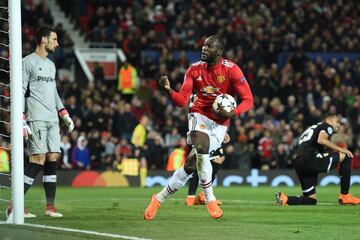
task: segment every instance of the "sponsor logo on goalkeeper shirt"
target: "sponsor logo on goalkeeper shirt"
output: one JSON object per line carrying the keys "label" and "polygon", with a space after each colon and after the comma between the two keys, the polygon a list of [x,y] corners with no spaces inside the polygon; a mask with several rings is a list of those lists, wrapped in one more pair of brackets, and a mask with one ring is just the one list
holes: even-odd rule
{"label": "sponsor logo on goalkeeper shirt", "polygon": [[51,77],[48,77],[38,76],[38,80],[37,78],[38,81],[49,82],[55,82],[55,79]]}

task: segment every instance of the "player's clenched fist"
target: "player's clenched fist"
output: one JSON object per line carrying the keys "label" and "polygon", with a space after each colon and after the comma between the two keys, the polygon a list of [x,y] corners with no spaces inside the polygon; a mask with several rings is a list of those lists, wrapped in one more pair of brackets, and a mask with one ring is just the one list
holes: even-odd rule
{"label": "player's clenched fist", "polygon": [[170,82],[167,76],[164,75],[160,77],[159,80],[159,85],[164,88],[164,89],[169,91],[170,89]]}

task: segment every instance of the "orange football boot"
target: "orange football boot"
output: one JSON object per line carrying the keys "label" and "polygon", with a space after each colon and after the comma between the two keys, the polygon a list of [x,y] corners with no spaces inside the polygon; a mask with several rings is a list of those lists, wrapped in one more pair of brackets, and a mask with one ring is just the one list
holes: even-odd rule
{"label": "orange football boot", "polygon": [[155,196],[157,194],[153,194],[151,198],[151,200],[149,204],[144,213],[144,219],[147,220],[151,220],[156,216],[157,212],[161,205],[161,202],[158,200],[157,200]]}
{"label": "orange football boot", "polygon": [[212,218],[217,219],[223,216],[223,212],[218,205],[216,200],[213,200],[209,202],[206,205],[207,209],[209,213]]}
{"label": "orange football boot", "polygon": [[360,198],[357,198],[352,195],[353,194],[347,193],[349,194],[340,194],[339,197],[339,203],[343,205],[351,205],[349,204],[355,205],[360,204]]}
{"label": "orange football boot", "polygon": [[288,197],[282,192],[277,192],[276,195],[276,205],[281,206],[287,206],[288,204],[287,205]]}
{"label": "orange football boot", "polygon": [[188,206],[192,206],[197,205],[196,196],[187,196],[185,201],[185,205]]}
{"label": "orange football boot", "polygon": [[[198,196],[197,203],[195,204],[204,205],[205,205],[205,196],[203,191],[201,191]],[[218,205],[219,205],[219,206],[223,204],[223,202],[219,200],[216,200]]]}

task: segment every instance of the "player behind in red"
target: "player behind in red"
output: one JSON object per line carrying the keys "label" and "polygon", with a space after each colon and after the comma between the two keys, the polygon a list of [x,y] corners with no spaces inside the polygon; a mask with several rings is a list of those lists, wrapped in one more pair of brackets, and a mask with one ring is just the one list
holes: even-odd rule
{"label": "player behind in red", "polygon": [[[167,91],[170,97],[179,107],[186,107],[190,97],[194,89],[198,98],[193,107],[191,108],[189,118],[189,128],[192,145],[196,152],[196,166],[201,185],[205,195],[206,207],[211,217],[216,219],[222,217],[223,213],[218,205],[213,192],[212,183],[212,166],[210,160],[210,153],[220,147],[226,133],[230,119],[248,111],[253,105],[253,97],[249,86],[240,68],[234,63],[222,58],[222,54],[224,49],[224,43],[222,39],[216,35],[212,35],[206,39],[203,45],[201,53],[201,61],[191,65],[186,72],[183,84],[178,92],[174,91],[170,86],[170,82],[167,76],[161,76],[158,83]],[[183,167],[175,171],[167,186],[162,189],[159,193],[153,195],[149,204],[144,213],[144,218],[151,221],[155,216],[161,204],[170,196],[186,184],[192,175],[192,171]],[[217,95],[226,94],[234,95],[236,94],[240,96],[242,102],[233,110],[227,112],[220,105],[217,112],[212,111],[212,105]]]}

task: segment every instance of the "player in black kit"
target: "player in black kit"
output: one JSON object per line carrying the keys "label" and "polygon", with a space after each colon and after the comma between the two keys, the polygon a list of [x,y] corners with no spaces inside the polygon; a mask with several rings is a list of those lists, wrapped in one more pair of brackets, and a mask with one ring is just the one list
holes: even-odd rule
{"label": "player in black kit", "polygon": [[351,163],[353,155],[348,149],[340,147],[331,142],[330,141],[331,135],[339,130],[340,126],[340,119],[337,114],[327,113],[322,118],[322,122],[315,125],[310,126],[300,137],[296,154],[294,166],[301,185],[303,196],[288,196],[281,192],[276,193],[276,203],[281,206],[288,205],[314,205],[317,203],[316,196],[316,186],[319,173],[328,172],[339,164],[339,173],[341,180],[341,191],[339,197],[339,204],[360,204],[360,199],[355,197],[351,194],[349,192],[351,172]]}

